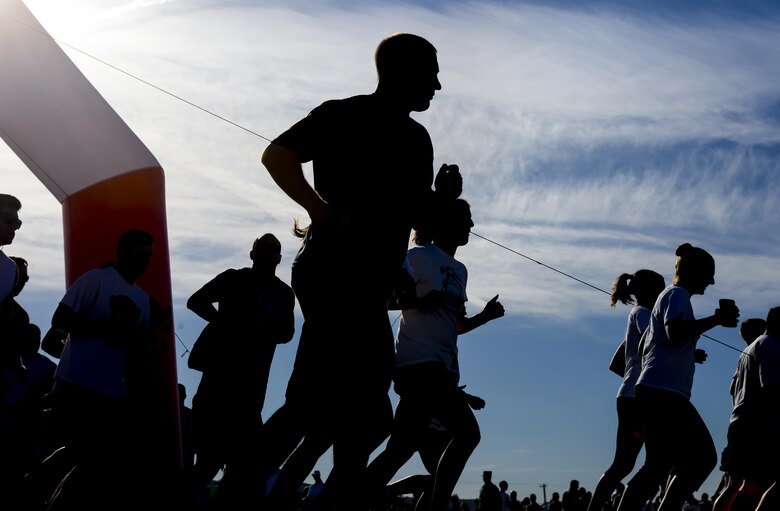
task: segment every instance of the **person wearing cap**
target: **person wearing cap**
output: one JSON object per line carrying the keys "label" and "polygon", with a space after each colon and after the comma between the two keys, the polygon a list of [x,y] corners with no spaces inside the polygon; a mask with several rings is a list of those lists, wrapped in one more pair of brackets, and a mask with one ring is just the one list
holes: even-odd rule
{"label": "person wearing cap", "polygon": [[484,483],[479,492],[479,498],[478,511],[501,511],[503,506],[499,488],[492,482],[492,471],[484,471],[482,477]]}

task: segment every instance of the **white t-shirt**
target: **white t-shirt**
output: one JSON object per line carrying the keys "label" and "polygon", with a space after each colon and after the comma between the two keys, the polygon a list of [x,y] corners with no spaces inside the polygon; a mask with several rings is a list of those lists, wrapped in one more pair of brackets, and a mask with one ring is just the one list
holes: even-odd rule
{"label": "white t-shirt", "polygon": [[[128,351],[127,347],[108,343],[105,339],[95,336],[80,336],[70,334],[66,342],[55,375],[57,379],[88,388],[108,397],[119,397],[127,394],[127,388],[124,381],[124,374]],[[148,294],[136,284],[128,284],[114,267],[89,271],[78,278],[66,293],[60,303],[93,320],[112,318],[111,304],[111,296],[126,296],[137,306],[140,312],[134,324],[136,329],[148,327],[150,323],[150,300]]]}
{"label": "white t-shirt", "polygon": [[730,420],[732,422],[743,419],[749,420],[754,419],[760,420],[765,417],[762,408],[767,405],[760,398],[762,389],[767,387],[780,385],[780,342],[768,335],[761,335],[745,349],[739,360],[736,373],[734,377],[734,390],[733,401],[734,405]]}
{"label": "white t-shirt", "polygon": [[12,260],[0,249],[0,303],[8,297],[8,296],[13,295],[13,290],[17,277],[17,264]]}
{"label": "white t-shirt", "polygon": [[617,397],[635,397],[635,385],[641,371],[641,355],[638,350],[642,335],[648,327],[650,321],[651,311],[645,307],[638,305],[634,305],[628,315],[626,331],[624,340],[625,350],[625,368],[624,379],[618,390]]}
{"label": "white t-shirt", "polygon": [[447,292],[448,298],[446,307],[411,309],[403,311],[396,342],[396,362],[399,367],[428,362],[443,362],[451,373],[459,374],[457,354],[457,321],[465,315],[467,271],[466,266],[433,244],[413,248],[408,251],[405,266],[415,282],[417,296],[422,297],[435,290]]}
{"label": "white t-shirt", "polygon": [[637,384],[676,392],[690,398],[695,368],[695,350],[699,335],[674,344],[668,339],[665,328],[666,323],[675,318],[686,320],[695,320],[689,293],[685,288],[670,284],[659,296],[654,306],[645,339],[644,353],[642,359],[642,369]]}

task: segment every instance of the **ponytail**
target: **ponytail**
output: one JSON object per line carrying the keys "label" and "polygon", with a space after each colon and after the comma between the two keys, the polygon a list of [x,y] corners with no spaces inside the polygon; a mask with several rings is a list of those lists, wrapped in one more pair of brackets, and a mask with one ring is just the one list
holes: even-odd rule
{"label": "ponytail", "polygon": [[626,273],[622,274],[615,280],[610,297],[611,306],[614,307],[618,301],[622,302],[624,304],[633,304],[633,299],[630,290],[629,281],[633,276],[629,274]]}

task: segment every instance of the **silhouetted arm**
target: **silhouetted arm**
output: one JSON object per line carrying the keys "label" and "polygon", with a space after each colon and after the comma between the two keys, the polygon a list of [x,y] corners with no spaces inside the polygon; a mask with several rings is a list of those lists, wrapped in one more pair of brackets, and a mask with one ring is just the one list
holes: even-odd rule
{"label": "silhouetted arm", "polygon": [[106,342],[123,345],[127,344],[131,341],[134,330],[128,327],[126,322],[118,321],[110,318],[98,319],[90,319],[84,314],[79,313],[67,305],[60,303],[52,316],[51,326],[64,332],[84,337],[102,337]]}
{"label": "silhouetted arm", "polygon": [[71,307],[63,304],[59,304],[53,315],[51,323],[52,327],[56,328],[65,332],[80,335],[88,335],[97,333],[97,329],[85,318],[76,313]]}
{"label": "silhouetted arm", "polygon": [[453,200],[461,196],[463,181],[457,165],[450,165],[445,163],[440,168],[436,175],[434,182],[435,193],[445,199]]}
{"label": "silhouetted arm", "polygon": [[504,316],[505,311],[503,305],[498,300],[499,295],[496,295],[487,303],[482,311],[470,317],[464,317],[459,320],[458,325],[458,334],[464,334],[494,319]]}
{"label": "silhouetted arm", "polygon": [[265,150],[262,156],[262,162],[276,184],[293,200],[305,209],[313,223],[325,223],[331,218],[330,208],[306,179],[303,170],[301,162],[296,153],[275,143],[271,143]]}
{"label": "silhouetted arm", "polygon": [[685,342],[696,338],[701,334],[717,326],[732,327],[736,325],[736,320],[739,316],[739,310],[726,312],[716,309],[715,314],[704,318],[692,320],[685,320],[679,317],[673,318],[667,321],[665,325],[666,334],[670,341],[674,344]]}
{"label": "silhouetted arm", "polygon": [[209,285],[207,284],[193,294],[187,301],[187,308],[208,322],[216,321],[219,317],[219,312],[213,304],[219,302],[218,298],[211,293]]}

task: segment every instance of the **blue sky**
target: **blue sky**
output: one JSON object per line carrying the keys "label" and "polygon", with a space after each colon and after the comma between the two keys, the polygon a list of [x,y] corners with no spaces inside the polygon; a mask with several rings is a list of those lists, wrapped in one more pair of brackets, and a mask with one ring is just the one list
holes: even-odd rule
{"label": "blue sky", "polygon": [[[616,275],[650,267],[672,280],[675,247],[686,240],[709,250],[716,257],[716,284],[693,302],[697,315],[709,315],[720,297],[735,298],[744,318],[762,316],[780,302],[777,198],[780,194],[780,6],[772,2],[307,2],[252,2],[121,0],[28,0],[26,4],[53,36],[271,139],[323,100],[370,92],[376,87],[372,54],[381,37],[400,30],[424,35],[438,47],[442,86],[428,111],[414,116],[429,129],[436,150],[435,164],[459,163],[465,178],[464,196],[472,205],[476,233],[608,291]],[[564,490],[573,478],[590,490],[611,460],[615,425],[614,399],[619,381],[606,367],[623,333],[628,307],[610,308],[607,295],[474,236],[457,254],[470,270],[468,310],[475,313],[498,292],[508,315],[460,339],[463,382],[488,403],[477,415],[484,435],[456,489],[462,498],[475,498],[486,468],[521,495]],[[68,55],[155,155],[165,169],[176,332],[190,346],[204,323],[184,307],[188,295],[225,268],[246,266],[252,239],[263,232],[276,232],[285,248],[278,274],[286,281],[298,243],[288,232],[293,218],[306,214],[278,190],[258,161],[266,141],[199,111],[68,48]],[[60,205],[4,144],[0,149],[4,191],[22,199],[24,226],[6,252],[28,258],[32,278],[20,300],[38,324],[47,325],[64,288]],[[730,410],[728,386],[739,353],[703,338],[710,359],[697,369],[692,398],[721,449]],[[266,416],[280,405],[297,342],[278,348],[267,396]],[[193,396],[200,377],[179,357],[179,377]],[[708,334],[734,347],[742,345],[736,330],[716,328]],[[713,493],[720,475],[716,470],[701,490]],[[398,476],[421,470],[414,460]],[[328,470],[331,460],[323,459],[318,468]]]}

